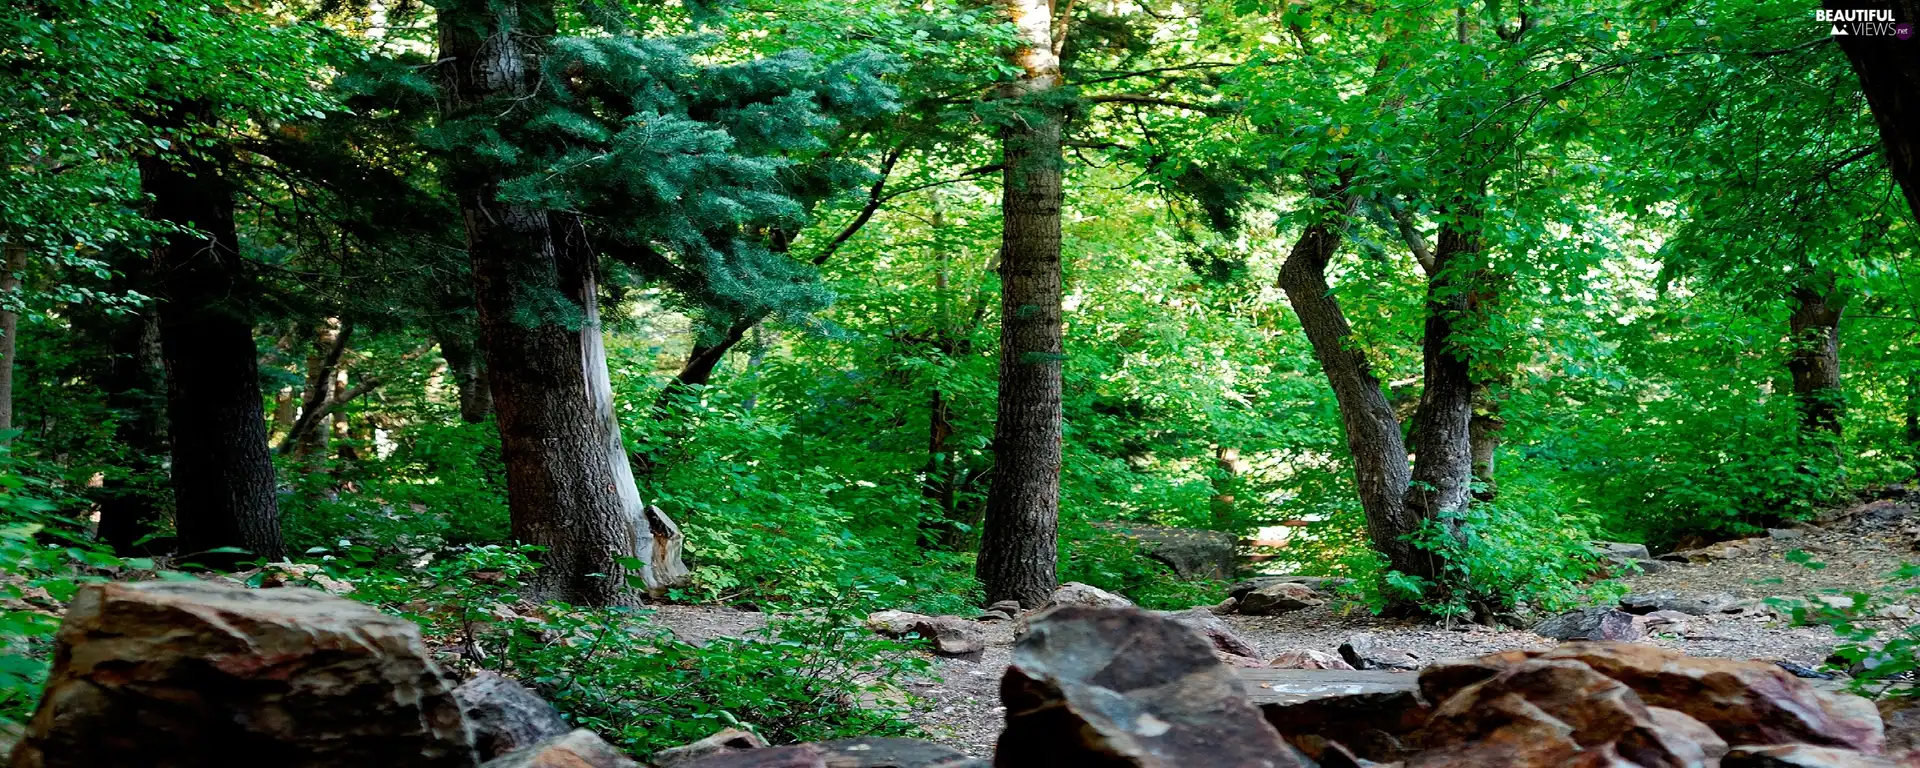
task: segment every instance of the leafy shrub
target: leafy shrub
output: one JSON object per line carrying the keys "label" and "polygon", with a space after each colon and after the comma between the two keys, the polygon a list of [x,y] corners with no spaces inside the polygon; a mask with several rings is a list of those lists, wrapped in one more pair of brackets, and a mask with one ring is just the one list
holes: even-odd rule
{"label": "leafy shrub", "polygon": [[357,585],[352,595],[418,621],[434,643],[459,647],[479,667],[496,670],[535,687],[577,725],[598,731],[628,750],[640,754],[703,737],[723,727],[747,728],[779,743],[869,735],[909,735],[915,728],[902,717],[912,701],[893,686],[902,677],[925,674],[930,665],[904,645],[877,637],[861,625],[862,607],[878,598],[871,590],[853,590],[836,603],[773,623],[749,638],[721,637],[699,645],[677,639],[641,608],[583,609],[562,605],[531,606],[515,597],[521,578],[534,569],[529,550],[475,546],[407,573],[366,547],[355,547],[326,561],[330,573]]}
{"label": "leafy shrub", "polygon": [[[1920,596],[1920,565],[1906,564],[1889,575],[1890,584],[1873,590],[1831,590],[1805,599],[1769,598],[1769,603],[1788,611],[1794,624],[1802,626],[1828,626],[1841,641],[1832,655],[1840,661],[1836,666],[1851,675],[1847,685],[1853,693],[1874,697],[1889,696],[1920,697],[1920,691],[1909,685],[1920,668],[1920,623],[1909,610],[1889,610],[1890,606],[1909,604]],[[1818,571],[1826,566],[1797,549],[1787,555],[1788,560]]]}
{"label": "leafy shrub", "polygon": [[1141,555],[1139,542],[1093,527],[1083,521],[1062,522],[1060,582],[1080,582],[1122,595],[1149,609],[1181,609],[1218,602],[1225,598],[1226,586],[1223,582],[1205,580],[1183,581],[1165,564]]}
{"label": "leafy shrub", "polygon": [[497,542],[509,539],[509,521],[497,433],[492,423],[470,424],[427,421],[412,426],[386,457],[368,456],[355,461],[325,461],[319,473],[290,459],[281,461],[279,476],[296,491],[281,498],[282,530],[291,549],[331,548],[343,539],[358,542],[378,541],[395,550]]}
{"label": "leafy shrub", "polygon": [[57,490],[31,474],[21,472],[5,441],[0,441],[0,725],[24,721],[37,703],[48,670],[53,636],[60,623],[59,612],[81,583],[102,578],[97,572],[124,567],[153,568],[151,561],[119,559],[87,536],[83,525],[58,513]]}

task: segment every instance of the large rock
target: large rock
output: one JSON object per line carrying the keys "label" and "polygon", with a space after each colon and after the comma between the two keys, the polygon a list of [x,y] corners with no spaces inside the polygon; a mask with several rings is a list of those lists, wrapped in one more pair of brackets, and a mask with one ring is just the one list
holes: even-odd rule
{"label": "large rock", "polygon": [[1143,555],[1166,564],[1183,580],[1209,579],[1223,580],[1232,578],[1237,570],[1237,542],[1232,535],[1216,531],[1140,524],[1094,523],[1095,527],[1138,541]]}
{"label": "large rock", "polygon": [[1574,610],[1548,619],[1537,624],[1532,631],[1540,636],[1561,640],[1584,640],[1631,641],[1640,639],[1643,635],[1641,626],[1635,624],[1633,615],[1613,608],[1605,607],[1589,607]]}
{"label": "large rock", "polygon": [[[1700,765],[1705,759],[1704,749],[1685,735],[1695,728],[1667,728],[1657,721],[1633,690],[1577,661],[1536,659],[1518,663],[1485,680],[1466,687],[1437,705],[1423,732],[1424,744],[1433,749],[1478,742],[1515,723],[1515,719],[1537,720],[1543,717],[1566,726],[1565,734],[1586,753],[1601,748],[1645,768],[1683,768]],[[1530,706],[1518,707],[1516,700]]]}
{"label": "large rock", "polygon": [[450,682],[432,663],[414,624],[362,604],[305,589],[253,590],[198,581],[92,584],[77,591],[56,639],[54,665],[38,708],[11,760],[13,768],[143,766],[162,768],[243,764],[287,768],[394,765],[471,768],[478,760]]}
{"label": "large rock", "polygon": [[1229,625],[1206,607],[1197,607],[1181,611],[1160,614],[1194,630],[1204,636],[1217,651],[1244,657],[1257,657],[1261,654],[1254,645],[1237,635]]}
{"label": "large rock", "polygon": [[1288,649],[1282,651],[1268,662],[1266,666],[1276,669],[1324,670],[1354,670],[1355,668],[1337,655],[1309,649]]}
{"label": "large rock", "polygon": [[1084,765],[1183,768],[1239,767],[1302,768],[1308,764],[1263,719],[1246,697],[1235,674],[1217,660],[1208,642],[1177,622],[1138,610],[1063,607],[1035,620],[1030,633],[1017,645],[1000,689],[1008,720],[996,749],[995,765],[1001,768]]}
{"label": "large rock", "polygon": [[1520,696],[1507,696],[1494,699],[1483,716],[1486,720],[1502,722],[1471,741],[1463,741],[1422,751],[1405,761],[1405,768],[1460,768],[1481,766],[1507,768],[1561,768],[1570,764],[1582,752],[1581,747],[1572,737],[1572,728],[1547,714]]}
{"label": "large rock", "polygon": [[1739,603],[1738,599],[1727,593],[1699,594],[1683,595],[1670,590],[1631,594],[1620,599],[1620,608],[1629,613],[1643,615],[1661,611],[1674,611],[1695,616],[1716,614],[1735,608]]}
{"label": "large rock", "polygon": [[857,738],[824,742],[719,753],[661,768],[987,768],[987,763],[964,755],[948,747],[920,740],[899,738]]}
{"label": "large rock", "polygon": [[1260,705],[1264,718],[1291,743],[1313,759],[1324,763],[1340,761],[1338,753],[1329,756],[1327,741],[1344,745],[1353,755],[1367,760],[1388,761],[1399,759],[1412,751],[1407,744],[1410,735],[1425,723],[1430,710],[1411,686],[1397,687],[1370,685],[1363,681],[1343,684],[1341,676],[1332,674],[1327,686],[1338,690],[1314,695],[1297,696]]}
{"label": "large rock", "polygon": [[931,650],[937,655],[968,659],[978,659],[986,647],[986,632],[975,622],[955,616],[931,616],[896,610],[888,610],[871,613],[867,619],[868,627],[879,633],[891,637],[917,636],[929,641]]}
{"label": "large rock", "polygon": [[1858,697],[1826,693],[1774,665],[1764,662],[1694,657],[1651,646],[1626,643],[1570,643],[1539,655],[1540,659],[1575,659],[1633,689],[1647,704],[1676,710],[1700,720],[1732,745],[1801,743],[1846,748],[1873,754],[1881,753],[1884,742],[1883,726],[1874,707]]}
{"label": "large rock", "polygon": [[1353,583],[1351,578],[1292,575],[1264,575],[1253,577],[1236,582],[1229,586],[1228,593],[1231,598],[1240,598],[1257,589],[1277,583],[1294,583],[1301,584],[1318,593],[1331,593]]}
{"label": "large rock", "polygon": [[1365,633],[1352,636],[1337,649],[1341,658],[1356,670],[1378,670],[1411,671],[1420,669],[1424,664],[1412,653],[1403,649],[1387,645],[1377,637]]}
{"label": "large rock", "polygon": [[473,735],[473,742],[481,760],[488,760],[568,733],[571,729],[556,709],[532,691],[513,680],[490,671],[481,671],[453,691]]}
{"label": "large rock", "polygon": [[657,768],[674,768],[708,756],[741,751],[766,748],[770,745],[759,736],[751,732],[733,728],[727,728],[694,742],[658,751],[651,756],[650,763]]}
{"label": "large rock", "polygon": [[1045,608],[1055,608],[1069,606],[1079,607],[1112,608],[1132,607],[1134,603],[1126,598],[1086,584],[1077,582],[1069,582],[1057,588]]}
{"label": "large rock", "polygon": [[[590,731],[582,729],[572,731],[487,762],[481,768],[641,768],[637,763]],[[414,765],[402,760],[380,765]]]}
{"label": "large rock", "polygon": [[1279,582],[1260,587],[1240,597],[1236,610],[1241,614],[1258,616],[1275,615],[1321,605],[1326,601],[1308,585],[1294,582]]}

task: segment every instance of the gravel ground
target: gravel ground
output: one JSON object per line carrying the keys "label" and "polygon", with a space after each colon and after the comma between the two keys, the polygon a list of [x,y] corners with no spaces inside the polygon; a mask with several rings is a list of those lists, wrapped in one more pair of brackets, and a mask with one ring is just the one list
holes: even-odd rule
{"label": "gravel ground", "polygon": [[[1683,594],[1725,593],[1751,601],[1773,596],[1801,597],[1827,590],[1855,591],[1886,583],[1884,577],[1903,562],[1919,559],[1898,524],[1842,519],[1825,528],[1803,528],[1786,540],[1765,539],[1744,543],[1735,557],[1700,564],[1674,565],[1661,573],[1637,575],[1624,579],[1634,593],[1670,589]],[[1351,636],[1368,632],[1387,645],[1409,651],[1425,661],[1477,655],[1511,649],[1545,649],[1556,642],[1524,630],[1503,630],[1471,625],[1444,626],[1375,617],[1350,605],[1333,604],[1273,617],[1228,616],[1223,618],[1268,658],[1288,649],[1310,649],[1332,653]],[[1005,714],[998,700],[998,681],[1010,661],[1014,626],[1004,623],[985,624],[990,644],[979,661],[936,659],[937,680],[910,681],[906,687],[926,700],[912,716],[934,739],[977,757],[989,757]],[[1695,618],[1677,632],[1658,632],[1643,641],[1697,655],[1791,661],[1811,666],[1822,662],[1836,641],[1827,628],[1791,627],[1770,611],[1753,610]],[[724,634],[742,634],[764,624],[765,615],[722,608],[663,605],[656,617],[686,639],[697,640]],[[1818,571],[1785,560],[1786,554],[1798,548],[1827,565]]]}

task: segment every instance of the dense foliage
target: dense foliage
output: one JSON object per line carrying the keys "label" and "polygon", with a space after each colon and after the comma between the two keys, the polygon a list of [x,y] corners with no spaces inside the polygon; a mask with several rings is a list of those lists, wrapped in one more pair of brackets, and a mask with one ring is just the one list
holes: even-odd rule
{"label": "dense foliage", "polygon": [[[1008,185],[999,141],[1048,119],[1063,125],[1060,269],[1062,460],[1057,472],[1058,578],[1115,590],[1156,609],[1218,602],[1223,583],[1185,580],[1101,523],[1156,524],[1226,532],[1267,569],[1353,576],[1358,604],[1496,621],[1581,604],[1613,589],[1589,543],[1604,538],[1673,549],[1801,520],[1867,486],[1910,481],[1920,466],[1920,234],[1851,61],[1798,3],[1636,1],[1057,4],[1057,87],[1016,97],[1022,39],[1000,3],[891,1],[295,3],[8,0],[0,28],[0,336],[6,336],[0,484],[0,721],[31,706],[57,607],[81,579],[173,577],[194,565],[258,566],[231,546],[191,552],[178,439],[210,424],[266,431],[247,451],[266,492],[252,511],[293,556],[355,586],[352,596],[413,617],[466,661],[533,681],[573,718],[643,750],[740,723],[783,741],[905,729],[885,679],[923,671],[899,648],[853,628],[868,609],[965,612],[985,595],[974,573],[995,476],[1002,317],[1000,309]],[[600,455],[683,531],[690,575],[663,598],[796,614],[755,639],[695,646],[666,635],[644,610],[554,604],[520,589],[550,550],[525,549],[529,382],[558,369],[611,390]],[[1432,462],[1440,425],[1457,431],[1459,503],[1422,507],[1402,537],[1378,541],[1355,425],[1367,416]],[[252,333],[224,358],[245,408],[193,412],[181,372],[208,363],[178,331],[183,308]],[[1331,242],[1322,272],[1345,334],[1329,345],[1276,279],[1303,244]],[[453,71],[438,53],[463,38],[475,54],[525,44],[524,73]],[[1361,414],[1337,394],[1332,348],[1385,406]],[[1464,375],[1454,422],[1436,416],[1442,370]],[[1874,640],[1833,606],[1800,617],[1839,625],[1864,655]],[[177,275],[219,274],[221,293],[192,307]],[[1408,574],[1382,552],[1406,541],[1436,566]],[[534,348],[551,354],[518,380],[499,369]],[[1409,499],[1438,490],[1426,479],[1400,479]],[[523,228],[487,235],[494,214]],[[186,196],[205,210],[167,215]]]}

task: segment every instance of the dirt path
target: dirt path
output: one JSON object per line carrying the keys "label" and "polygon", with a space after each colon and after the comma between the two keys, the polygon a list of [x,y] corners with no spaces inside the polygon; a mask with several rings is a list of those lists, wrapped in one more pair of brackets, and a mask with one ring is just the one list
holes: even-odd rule
{"label": "dirt path", "polygon": [[[1684,594],[1725,593],[1749,601],[1749,610],[1696,617],[1677,631],[1655,632],[1642,641],[1698,655],[1789,661],[1814,667],[1828,656],[1836,640],[1827,628],[1792,627],[1777,613],[1760,608],[1759,600],[1771,596],[1803,597],[1826,589],[1859,590],[1878,584],[1903,561],[1918,560],[1897,519],[1838,520],[1828,528],[1803,528],[1783,539],[1751,540],[1731,557],[1698,564],[1676,564],[1659,573],[1634,575],[1623,580],[1635,594],[1669,589]],[[1556,642],[1528,631],[1498,630],[1468,624],[1453,627],[1378,618],[1351,604],[1332,604],[1272,617],[1227,616],[1223,618],[1268,658],[1290,649],[1308,649],[1331,653],[1355,634],[1371,634],[1385,645],[1409,651],[1425,661],[1484,654],[1508,649],[1549,648]],[[985,624],[989,643],[980,661],[936,659],[937,680],[916,681],[906,686],[926,702],[913,716],[933,738],[975,756],[990,756],[1005,713],[998,700],[998,682],[1009,662],[1014,638],[1011,623]],[[744,633],[764,624],[764,615],[704,607],[664,606],[657,618],[688,639]],[[1787,552],[1799,549],[1827,564],[1816,571],[1788,561]]]}

